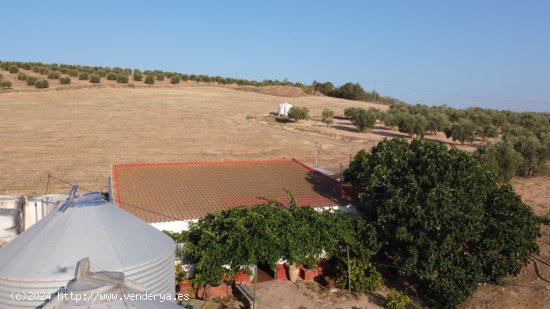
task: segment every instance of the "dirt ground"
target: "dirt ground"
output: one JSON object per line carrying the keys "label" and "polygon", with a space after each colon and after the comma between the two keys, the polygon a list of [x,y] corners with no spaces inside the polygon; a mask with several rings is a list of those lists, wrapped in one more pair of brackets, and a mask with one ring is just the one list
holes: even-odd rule
{"label": "dirt ground", "polygon": [[[351,156],[363,148],[369,148],[383,138],[404,135],[394,130],[387,130],[380,125],[369,133],[359,133],[345,120],[337,120],[332,128],[328,128],[319,121],[322,110],[329,107],[338,115],[343,114],[344,108],[358,106],[385,109],[387,106],[315,96],[279,97],[248,91],[238,91],[230,88],[182,84],[174,87],[158,85],[152,88],[116,88],[28,91],[1,91],[0,99],[0,193],[41,194],[45,192],[48,173],[91,190],[107,190],[107,178],[110,174],[110,164],[119,163],[158,162],[288,158],[295,158],[311,166],[315,166],[318,152],[318,167],[338,172],[348,164]],[[508,286],[485,285],[463,306],[469,308],[550,308],[550,229],[543,226],[543,236],[540,240],[540,254],[519,277],[511,279]],[[515,179],[514,187],[537,214],[550,214],[550,178]],[[276,110],[277,104],[285,101],[309,108],[312,119],[304,122],[281,124],[268,115]],[[67,193],[68,186],[53,180],[49,185],[50,192]],[[476,141],[473,146],[452,145],[472,151],[480,141]],[[427,138],[447,141],[443,135],[427,136]]]}

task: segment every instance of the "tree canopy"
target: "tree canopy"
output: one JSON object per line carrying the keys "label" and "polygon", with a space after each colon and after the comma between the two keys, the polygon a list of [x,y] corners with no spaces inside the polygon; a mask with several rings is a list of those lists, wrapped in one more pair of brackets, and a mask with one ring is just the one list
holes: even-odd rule
{"label": "tree canopy", "polygon": [[364,151],[357,154],[344,174],[345,180],[353,184],[360,192],[360,209],[364,212],[366,221],[374,226],[377,237],[382,247],[378,257],[398,267],[398,273],[418,287],[420,294],[437,306],[448,307],[461,303],[475,291],[478,283],[489,280],[498,281],[508,275],[516,275],[530,254],[537,250],[536,238],[540,236],[540,221],[509,186],[499,186],[495,175],[484,165],[468,153],[424,140],[413,140],[410,144],[404,139],[382,140],[369,154]]}

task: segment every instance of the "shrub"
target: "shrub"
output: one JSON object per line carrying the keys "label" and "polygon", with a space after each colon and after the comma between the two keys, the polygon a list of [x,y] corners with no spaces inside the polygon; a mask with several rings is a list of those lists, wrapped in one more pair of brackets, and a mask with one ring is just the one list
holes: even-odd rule
{"label": "shrub", "polygon": [[0,80],[0,88],[3,89],[11,88],[12,84],[12,82],[7,80]]}
{"label": "shrub", "polygon": [[26,70],[31,70],[31,64],[27,62],[22,64],[22,68]]}
{"label": "shrub", "polygon": [[69,76],[74,77],[78,77],[79,74],[78,71],[74,70],[69,70],[68,73]]}
{"label": "shrub", "polygon": [[139,73],[134,73],[133,76],[134,81],[142,81],[143,79],[143,74]]}
{"label": "shrub", "polygon": [[116,79],[117,83],[128,83],[129,79],[128,76],[121,74],[119,74]]}
{"label": "shrub", "polygon": [[0,74],[0,80],[3,80],[4,79],[2,74]]}
{"label": "shrub", "polygon": [[175,75],[174,74],[171,78],[170,83],[175,84],[181,83],[180,82],[181,78],[179,77],[181,76]]}
{"label": "shrub", "polygon": [[322,117],[321,121],[327,125],[328,126],[332,125],[334,121],[333,122],[334,113],[333,111],[327,108],[325,108],[322,113]]}
{"label": "shrub", "polygon": [[32,76],[28,76],[26,80],[27,84],[27,85],[31,86],[35,84],[38,79],[37,78],[37,77]]}
{"label": "shrub", "polygon": [[163,74],[158,74],[156,77],[158,81],[163,81],[165,77],[165,75]]}
{"label": "shrub", "polygon": [[117,74],[113,72],[111,72],[107,74],[106,77],[107,80],[116,80],[117,78]]}
{"label": "shrub", "polygon": [[101,76],[97,75],[93,74],[95,75],[91,75],[89,79],[90,83],[100,83],[100,77]]}
{"label": "shrub", "polygon": [[143,81],[147,84],[153,84],[155,83],[155,79],[154,76],[150,75],[148,75],[145,77],[145,81]]}
{"label": "shrub", "polygon": [[10,66],[8,69],[9,73],[10,73],[14,74],[19,72],[19,68],[16,66]]}
{"label": "shrub", "polygon": [[66,76],[62,77],[59,78],[60,84],[70,84],[71,82],[71,78]]}
{"label": "shrub", "polygon": [[349,271],[348,268],[348,264],[347,259],[340,259],[340,260],[336,268],[336,286],[342,289],[349,289],[348,280],[348,273],[349,275],[349,281],[352,291],[356,293],[362,293],[375,290],[381,286],[382,282],[382,276],[376,267],[372,263],[353,258],[349,260]]}
{"label": "shrub", "polygon": [[47,76],[48,76],[49,79],[59,79],[60,75],[58,72],[54,71],[50,71]]}
{"label": "shrub", "polygon": [[39,80],[37,80],[34,84],[34,86],[38,89],[49,88],[49,82],[47,80],[43,79]]}
{"label": "shrub", "polygon": [[88,73],[83,72],[78,75],[79,80],[88,80],[89,78],[89,77]]}
{"label": "shrub", "polygon": [[300,107],[292,106],[288,112],[288,117],[295,120],[295,121],[304,120],[309,118],[309,110],[305,107]]}
{"label": "shrub", "polygon": [[385,301],[385,302],[384,306],[389,309],[405,309],[408,303],[410,302],[410,298],[406,295],[398,291],[391,289],[393,290],[390,290]]}
{"label": "shrub", "polygon": [[27,79],[28,75],[22,72],[19,72],[17,76],[17,79],[20,80],[25,81]]}

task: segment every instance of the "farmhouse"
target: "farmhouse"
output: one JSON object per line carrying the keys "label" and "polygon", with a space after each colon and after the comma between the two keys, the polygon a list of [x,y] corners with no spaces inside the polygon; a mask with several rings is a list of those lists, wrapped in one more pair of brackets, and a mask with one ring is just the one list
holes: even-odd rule
{"label": "farmhouse", "polygon": [[354,213],[352,189],[342,184],[336,180],[293,159],[278,159],[274,160],[204,162],[159,163],[145,164],[118,164],[112,166],[111,189],[112,196],[116,205],[160,229],[176,232],[188,229],[190,223],[210,213],[240,206],[250,206],[276,200],[283,206],[289,206],[290,197],[288,191],[296,199],[299,205],[305,205],[319,209],[338,209]]}

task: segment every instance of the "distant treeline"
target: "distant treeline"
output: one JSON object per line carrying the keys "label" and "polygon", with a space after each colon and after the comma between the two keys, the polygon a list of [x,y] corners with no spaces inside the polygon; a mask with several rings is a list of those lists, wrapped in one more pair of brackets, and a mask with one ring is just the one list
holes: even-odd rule
{"label": "distant treeline", "polygon": [[[173,84],[177,84],[181,81],[212,82],[222,85],[235,84],[241,86],[288,86],[301,88],[308,94],[321,93],[328,96],[361,101],[377,101],[384,104],[388,104],[401,101],[396,99],[381,96],[375,91],[369,92],[364,90],[360,84],[350,82],[336,88],[331,82],[321,83],[314,81],[310,86],[299,82],[291,82],[287,80],[264,80],[260,81],[227,77],[191,74],[157,70],[144,70],[116,67],[74,65],[64,64],[47,64],[39,62],[26,62],[0,61],[0,68],[13,74],[18,74],[18,79],[26,81],[28,85],[38,88],[48,88],[47,79],[59,79],[62,84],[69,84],[72,77],[81,80],[87,80],[91,83],[100,83],[102,79],[112,80],[121,83],[128,83],[132,81],[153,84],[157,81],[162,81],[166,78]],[[19,71],[21,69],[31,71],[45,77],[41,80]],[[12,87],[10,83],[6,88]],[[32,79],[27,80],[28,76]]]}
{"label": "distant treeline", "polygon": [[389,110],[385,112],[372,108],[367,110],[360,108],[349,108],[345,110],[345,114],[357,127],[361,132],[373,128],[377,118],[386,126],[390,128],[396,127],[402,132],[420,137],[438,132],[444,132],[446,137],[461,143],[472,142],[477,138],[487,141],[490,137],[494,141],[481,147],[476,151],[475,156],[490,167],[499,177],[504,182],[509,182],[513,175],[524,176],[532,176],[548,174],[549,170],[547,163],[550,158],[550,113],[500,111],[475,107],[464,109],[457,109],[446,106],[409,105],[401,102],[390,104]]}

